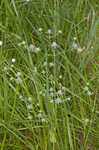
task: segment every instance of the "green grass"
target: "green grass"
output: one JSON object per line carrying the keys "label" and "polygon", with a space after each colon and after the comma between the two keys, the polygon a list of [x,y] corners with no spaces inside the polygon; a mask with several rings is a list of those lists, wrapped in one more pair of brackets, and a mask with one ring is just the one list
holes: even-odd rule
{"label": "green grass", "polygon": [[[99,105],[98,101],[99,95],[99,0],[49,0],[30,0],[29,2],[25,0],[0,0],[0,42],[2,41],[0,48],[0,150],[98,150],[99,146]],[[34,49],[30,49],[31,46]]]}

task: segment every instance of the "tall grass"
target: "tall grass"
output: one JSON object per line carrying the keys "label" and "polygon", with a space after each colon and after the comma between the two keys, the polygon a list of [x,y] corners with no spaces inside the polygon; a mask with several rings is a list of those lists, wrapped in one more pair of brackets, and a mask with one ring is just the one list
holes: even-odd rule
{"label": "tall grass", "polygon": [[99,34],[98,30],[99,26],[99,16],[98,18],[99,11],[99,4],[98,0],[55,0],[20,0],[2,0],[0,3],[0,150],[75,150],[98,150],[99,146],[98,137],[99,129],[98,120],[99,111],[98,107],[99,87],[98,88],[99,80],[99,45],[98,38]]}

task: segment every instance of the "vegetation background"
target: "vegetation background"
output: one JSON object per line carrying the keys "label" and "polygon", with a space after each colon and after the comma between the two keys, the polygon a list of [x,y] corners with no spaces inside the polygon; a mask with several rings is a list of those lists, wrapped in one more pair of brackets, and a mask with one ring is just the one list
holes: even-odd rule
{"label": "vegetation background", "polygon": [[1,0],[0,3],[0,150],[99,150],[99,73],[99,0]]}

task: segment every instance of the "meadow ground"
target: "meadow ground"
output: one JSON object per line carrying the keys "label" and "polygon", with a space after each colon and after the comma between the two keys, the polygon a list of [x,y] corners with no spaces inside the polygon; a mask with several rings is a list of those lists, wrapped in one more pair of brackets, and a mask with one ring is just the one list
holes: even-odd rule
{"label": "meadow ground", "polygon": [[1,0],[0,3],[0,150],[99,150],[99,73],[99,0]]}

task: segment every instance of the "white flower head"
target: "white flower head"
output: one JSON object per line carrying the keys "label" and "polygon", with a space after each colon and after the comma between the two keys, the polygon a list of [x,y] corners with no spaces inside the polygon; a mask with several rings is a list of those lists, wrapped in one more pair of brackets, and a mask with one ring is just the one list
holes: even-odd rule
{"label": "white flower head", "polygon": [[21,72],[17,72],[17,74],[16,74],[18,77],[22,75]]}
{"label": "white flower head", "polygon": [[62,75],[61,76],[60,74],[59,79],[62,79]]}
{"label": "white flower head", "polygon": [[11,77],[10,80],[11,81],[15,78]]}
{"label": "white flower head", "polygon": [[9,68],[5,67],[4,66],[3,71],[8,71],[8,69]]}
{"label": "white flower head", "polygon": [[44,94],[42,93],[44,92],[40,91],[40,95]]}
{"label": "white flower head", "polygon": [[88,85],[89,85],[89,82],[85,83]]}
{"label": "white flower head", "polygon": [[62,86],[62,90],[65,91],[66,89],[66,87]]}
{"label": "white flower head", "polygon": [[58,48],[56,47],[58,46],[56,42],[53,42],[51,46],[54,48]]}
{"label": "white flower head", "polygon": [[43,64],[44,67],[47,66],[47,62],[46,60]]}
{"label": "white flower head", "polygon": [[49,89],[51,93],[52,91],[53,93],[54,89],[52,87]]}
{"label": "white flower head", "polygon": [[36,53],[40,52],[40,48],[38,47],[34,49],[35,54]]}
{"label": "white flower head", "polygon": [[23,99],[23,96],[21,95],[20,94],[19,99]]}
{"label": "white flower head", "polygon": [[41,28],[39,28],[38,31],[40,32],[44,29]]}
{"label": "white flower head", "polygon": [[32,110],[32,104],[28,104],[27,107],[28,110]]}
{"label": "white flower head", "polygon": [[12,63],[11,65],[12,69],[14,66]]}
{"label": "white flower head", "polygon": [[28,117],[29,120],[32,120],[33,118],[33,116],[29,114]]}
{"label": "white flower head", "polygon": [[37,73],[37,68],[35,66],[33,72],[36,73]]}
{"label": "white flower head", "polygon": [[46,119],[44,118],[42,118],[42,122],[46,122]]}
{"label": "white flower head", "polygon": [[57,104],[61,103],[61,101],[62,103],[61,98],[57,98],[56,101]]}
{"label": "white flower head", "polygon": [[91,91],[87,91],[88,95],[91,96],[92,94],[92,92]]}
{"label": "white flower head", "polygon": [[77,40],[77,37],[72,38],[75,40]]}
{"label": "white flower head", "polygon": [[3,42],[1,40],[0,42],[0,46],[2,46]]}
{"label": "white flower head", "polygon": [[22,83],[22,80],[19,76],[16,80],[17,85],[18,84]]}
{"label": "white flower head", "polygon": [[35,47],[33,46],[35,45],[31,44],[29,46],[30,51],[33,51]]}
{"label": "white flower head", "polygon": [[77,50],[78,52],[82,52],[84,50],[82,48],[78,48]]}
{"label": "white flower head", "polygon": [[51,67],[55,66],[54,65],[54,63],[50,62],[49,65]]}
{"label": "white flower head", "polygon": [[25,47],[26,43],[25,41],[20,42],[22,43],[18,43],[18,46],[24,45]]}
{"label": "white flower head", "polygon": [[69,100],[67,101],[70,101],[72,99],[69,97],[65,99]]}
{"label": "white flower head", "polygon": [[37,116],[40,120],[42,118],[42,114],[40,113],[39,112]]}
{"label": "white flower head", "polygon": [[32,102],[32,97],[28,97],[28,101],[31,102]]}
{"label": "white flower head", "polygon": [[57,93],[58,95],[62,95],[63,94],[61,90],[58,90]]}
{"label": "white flower head", "polygon": [[52,30],[50,29],[48,29],[48,34],[51,34],[52,32]]}
{"label": "white flower head", "polygon": [[22,41],[22,44],[25,45],[27,43],[24,41]]}
{"label": "white flower head", "polygon": [[62,34],[62,31],[60,30],[57,32],[60,34]]}
{"label": "white flower head", "polygon": [[41,104],[37,103],[37,107],[38,106]]}
{"label": "white flower head", "polygon": [[83,121],[86,123],[90,122],[89,121],[89,119],[87,118]]}
{"label": "white flower head", "polygon": [[88,92],[88,90],[89,90],[87,86],[82,89],[86,92]]}
{"label": "white flower head", "polygon": [[12,63],[15,63],[16,59],[14,58],[12,58]]}
{"label": "white flower head", "polygon": [[54,96],[54,93],[52,92],[51,91],[50,96]]}
{"label": "white flower head", "polygon": [[78,44],[77,43],[73,43],[72,46],[74,49],[78,49]]}

